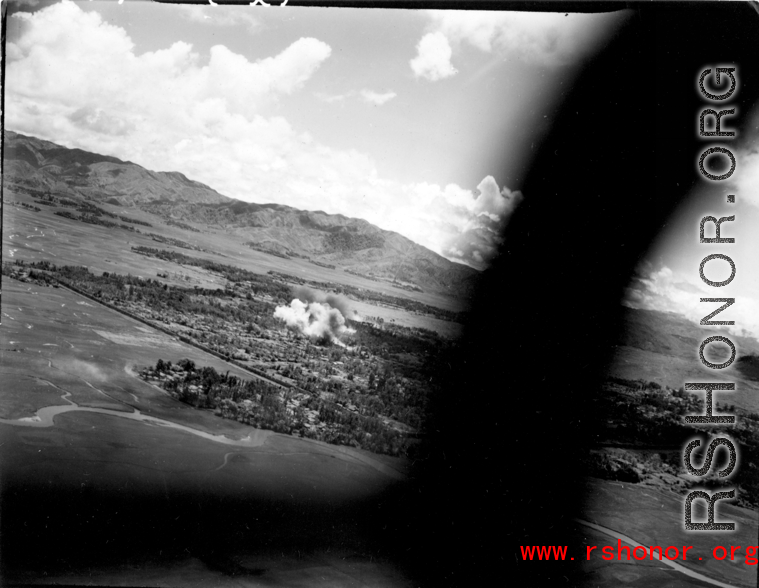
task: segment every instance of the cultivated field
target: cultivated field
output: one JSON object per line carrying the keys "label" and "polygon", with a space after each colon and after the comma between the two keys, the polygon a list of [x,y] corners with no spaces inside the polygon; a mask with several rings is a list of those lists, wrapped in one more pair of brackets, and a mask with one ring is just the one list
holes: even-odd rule
{"label": "cultivated field", "polygon": [[[341,271],[322,267],[301,259],[286,259],[250,249],[244,245],[245,237],[210,229],[197,233],[165,224],[160,218],[136,209],[128,209],[129,216],[153,224],[148,228],[137,226],[141,231],[191,243],[205,251],[188,250],[157,242],[145,234],[79,222],[53,214],[57,209],[43,206],[38,213],[24,208],[7,206],[3,237],[3,260],[10,261],[19,258],[29,261],[49,261],[58,265],[82,265],[97,273],[112,272],[156,279],[158,273],[169,273],[167,278],[157,278],[168,284],[187,287],[224,288],[224,280],[202,269],[146,257],[131,251],[132,246],[158,247],[264,274],[275,271],[306,280],[342,284],[423,303],[435,307],[456,312],[464,310],[464,301],[434,293],[422,293],[403,290],[384,282],[373,281]],[[449,335],[457,333],[460,326],[426,316],[412,314],[399,309],[356,301],[356,310],[363,316],[377,316],[409,326],[427,328]],[[6,200],[34,205],[34,198],[24,193],[6,190]],[[123,208],[99,202],[98,207],[115,214],[124,214]]]}
{"label": "cultivated field", "polygon": [[[167,420],[216,435],[225,435],[233,439],[242,439],[257,431],[237,422],[218,418],[209,411],[196,410],[172,398],[168,394],[138,378],[136,372],[139,367],[150,364],[159,356],[171,361],[186,358],[247,379],[256,377],[231,364],[84,298],[63,288],[45,288],[3,280],[3,326],[0,343],[4,381],[17,382],[21,386],[8,386],[0,399],[0,418],[7,420],[33,417],[36,410],[44,406],[67,404],[60,398],[68,391],[70,400],[81,406],[128,412],[139,410],[141,414]],[[300,439],[308,447],[323,447],[348,459],[369,464],[372,454]],[[405,466],[402,460],[385,456],[375,467],[382,470],[388,462],[393,469],[402,472]],[[267,443],[275,443],[274,438],[287,437],[266,431]]]}
{"label": "cultivated field", "polygon": [[[194,553],[150,553],[155,560],[153,573],[183,586],[194,574],[200,586],[223,581],[207,544],[224,526],[230,534],[222,540],[225,566],[251,566],[260,574],[309,577],[306,568],[322,569],[325,585],[352,585],[356,572],[372,578],[396,577],[393,569],[365,559],[351,542],[357,529],[347,518],[351,505],[374,499],[405,476],[403,460],[256,429],[185,405],[134,376],[136,367],[154,362],[156,357],[174,360],[189,358],[222,371],[251,376],[225,362],[68,291],[3,280],[1,348],[4,387],[0,401],[4,530],[5,581],[35,583],[48,572],[46,581],[83,582],[82,571],[71,559],[82,556],[104,582],[124,574],[134,579],[119,550],[141,551],[132,544],[141,534],[134,526],[158,520],[163,526],[144,542],[152,548],[154,538],[181,532],[198,544]],[[335,539],[314,536],[328,518],[348,539],[342,555],[353,558],[351,566],[316,548]],[[265,535],[267,543],[285,539],[290,546],[302,543],[303,558],[280,554],[262,563],[261,546],[250,552],[250,542]],[[115,414],[74,411],[56,415],[53,426],[39,427],[33,420],[38,408],[71,403]],[[83,540],[86,546],[102,545],[96,554],[72,554],[67,546],[54,549],[52,545],[63,540]],[[230,445],[166,426],[162,421],[177,423],[195,431],[243,441],[247,445]],[[232,536],[249,560],[239,560],[227,542]],[[138,411],[153,422],[140,422],[120,416]],[[36,561],[27,560],[24,552],[37,544]],[[166,523],[167,512],[186,522]],[[194,536],[203,528],[210,536]],[[151,579],[149,565],[144,580]],[[304,522],[297,513],[308,513]]]}
{"label": "cultivated field", "polygon": [[[408,476],[408,460],[261,429],[180,402],[166,391],[138,377],[138,372],[160,359],[176,363],[182,359],[248,380],[257,377],[237,366],[61,286],[53,288],[3,277],[0,340],[0,359],[4,393],[0,397],[0,430],[2,498],[2,573],[4,583],[196,586],[223,585],[306,585],[311,586],[410,585],[401,570],[368,538],[367,529],[382,528],[375,519],[387,497]],[[296,259],[287,260],[244,247],[244,237],[201,229],[200,233],[183,230],[141,211],[101,204],[102,209],[153,224],[135,226],[144,233],[76,221],[53,214],[56,208],[6,205],[3,236],[3,260],[85,266],[93,272],[138,276],[177,288],[228,289],[228,279],[209,270],[136,254],[131,247],[161,248],[265,274],[271,270],[311,280],[348,284],[457,311],[460,305],[439,295],[413,293]],[[460,327],[455,323],[354,299],[349,307],[360,315],[412,327],[423,327],[453,336]],[[8,190],[5,201],[35,206],[33,197]],[[190,250],[150,238],[148,232],[193,244]]]}

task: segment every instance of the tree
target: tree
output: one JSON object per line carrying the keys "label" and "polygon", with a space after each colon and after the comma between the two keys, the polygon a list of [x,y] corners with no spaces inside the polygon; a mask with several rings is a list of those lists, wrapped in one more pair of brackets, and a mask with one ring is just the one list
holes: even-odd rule
{"label": "tree", "polygon": [[195,366],[194,361],[193,361],[189,359],[183,359],[179,361],[177,365],[183,369],[185,370],[183,371],[191,372],[195,370]]}

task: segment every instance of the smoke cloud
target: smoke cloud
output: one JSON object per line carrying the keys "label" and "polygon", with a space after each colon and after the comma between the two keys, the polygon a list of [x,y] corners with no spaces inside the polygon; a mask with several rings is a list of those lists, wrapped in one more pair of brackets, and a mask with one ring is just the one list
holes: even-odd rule
{"label": "smoke cloud", "polygon": [[305,302],[314,302],[325,303],[334,309],[338,309],[344,317],[350,316],[350,308],[346,299],[334,294],[325,294],[311,289],[305,286],[298,286],[293,289],[293,295],[298,299]]}
{"label": "smoke cloud", "polygon": [[345,326],[345,318],[339,309],[331,307],[328,303],[314,302],[304,302],[295,297],[288,306],[279,306],[275,308],[274,317],[284,321],[288,327],[307,336],[339,344],[339,339],[344,333],[353,331]]}
{"label": "smoke cloud", "polygon": [[65,371],[73,375],[76,375],[84,379],[104,380],[108,377],[105,372],[97,366],[91,363],[74,358],[65,360]]}

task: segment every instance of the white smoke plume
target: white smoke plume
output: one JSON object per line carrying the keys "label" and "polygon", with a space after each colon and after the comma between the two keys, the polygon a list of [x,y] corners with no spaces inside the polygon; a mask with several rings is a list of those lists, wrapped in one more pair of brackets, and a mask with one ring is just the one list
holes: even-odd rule
{"label": "white smoke plume", "polygon": [[325,303],[331,307],[340,311],[344,317],[350,316],[350,310],[348,300],[341,296],[334,294],[316,291],[306,286],[298,286],[293,288],[293,294],[295,298],[305,302],[314,302]]}
{"label": "white smoke plume", "polygon": [[306,303],[296,298],[291,301],[290,306],[277,306],[274,313],[274,317],[284,321],[288,327],[307,336],[316,338],[323,341],[338,343],[341,336],[346,333],[354,331],[345,325],[345,318],[338,308],[333,308],[327,303],[314,302]]}

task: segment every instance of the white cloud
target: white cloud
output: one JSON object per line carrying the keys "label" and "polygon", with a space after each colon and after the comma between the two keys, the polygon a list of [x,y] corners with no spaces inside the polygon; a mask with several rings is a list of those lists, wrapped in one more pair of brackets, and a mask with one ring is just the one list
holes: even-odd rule
{"label": "white cloud", "polygon": [[417,46],[417,56],[410,61],[410,65],[416,77],[422,77],[432,81],[444,79],[454,75],[458,72],[451,64],[452,49],[446,36],[441,31],[424,35]]}
{"label": "white cloud", "polygon": [[20,12],[12,17],[21,20],[21,35],[9,44],[7,89],[13,100],[8,114],[19,116],[17,107],[35,105],[54,120],[59,133],[70,113],[82,107],[90,107],[143,126],[149,132],[155,124],[144,124],[151,118],[153,123],[165,116],[167,125],[177,130],[185,123],[188,110],[210,106],[219,110],[218,117],[242,115],[249,119],[263,106],[278,95],[292,93],[301,87],[330,55],[331,47],[313,38],[300,38],[276,56],[253,62],[221,45],[212,46],[207,65],[201,65],[199,56],[188,43],[178,42],[166,49],[136,55],[133,43],[123,29],[105,23],[96,12],[85,13],[72,2],[64,1],[33,14]]}
{"label": "white cloud", "polygon": [[102,109],[91,106],[85,106],[76,110],[69,116],[69,120],[76,126],[107,135],[121,136],[127,134],[134,129],[134,126],[127,121],[121,119],[106,112]]}
{"label": "white cloud", "polygon": [[512,212],[521,200],[520,192],[510,192],[507,188],[499,189],[494,177],[488,176],[479,183],[477,193],[454,184],[443,186],[428,183],[400,184],[375,178],[364,185],[362,194],[369,205],[364,207],[364,217],[377,225],[394,230],[450,259],[468,264],[479,269],[486,267],[497,252],[502,232]]}
{"label": "white cloud", "polygon": [[[439,63],[440,70],[444,75],[425,76],[433,80],[447,77],[455,72],[450,64],[452,53],[449,41],[455,48],[465,43],[484,52],[498,54],[507,59],[517,59],[527,63],[551,66],[573,63],[592,52],[597,45],[624,17],[622,13],[591,14],[535,12],[531,13],[506,11],[495,12],[485,11],[458,11],[443,10],[427,12],[431,21],[428,33],[422,39],[419,45],[419,56],[411,63],[416,75],[424,75],[426,63]],[[422,45],[426,42],[430,45],[424,55],[430,54],[429,61],[419,61],[416,68],[413,63],[422,58]],[[430,71],[435,72],[435,65],[429,65]]]}
{"label": "white cloud", "polygon": [[345,104],[349,99],[360,96],[364,102],[378,106],[383,105],[397,96],[396,92],[389,91],[382,93],[376,92],[368,89],[364,89],[359,92],[351,91],[341,94],[331,94],[320,92],[315,92],[314,95],[319,100],[329,104]]}
{"label": "white cloud", "polygon": [[458,231],[444,246],[444,252],[450,257],[483,269],[497,254],[503,232],[513,212],[522,200],[522,193],[513,192],[506,188],[500,189],[493,176],[486,176],[477,187],[479,194],[458,203],[460,207],[456,212],[456,217],[463,222]]}
{"label": "white cloud", "polygon": [[341,104],[354,95],[354,93],[350,92],[343,94],[336,94],[334,95],[321,92],[315,92],[314,96],[318,99],[329,104],[333,104],[337,103]]}
{"label": "white cloud", "polygon": [[635,276],[626,291],[623,302],[630,307],[679,313],[693,320],[699,320],[704,314],[698,316],[703,306],[699,300],[701,296],[705,297],[709,295],[705,288],[684,276],[676,275],[668,266],[663,266],[656,270],[648,263],[644,263]]}
{"label": "white cloud", "polygon": [[257,32],[261,27],[261,23],[255,16],[253,12],[247,4],[241,6],[219,5],[213,6],[210,4],[199,4],[195,5],[183,4],[174,5],[172,9],[177,14],[190,21],[204,23],[213,26],[227,27],[244,25],[248,31],[252,33]]}
{"label": "white cloud", "polygon": [[[402,184],[379,176],[376,163],[369,156],[352,149],[336,150],[317,142],[308,133],[297,131],[284,117],[267,115],[267,107],[280,96],[302,89],[332,52],[328,45],[311,37],[296,40],[280,54],[253,62],[219,44],[206,55],[197,54],[189,43],[178,42],[162,50],[138,54],[126,31],[103,21],[96,12],[85,12],[68,0],[31,14],[14,15],[20,22],[20,33],[8,41],[6,77],[6,121],[8,128],[57,142],[139,163],[152,170],[177,170],[226,194],[246,201],[269,202],[363,218],[383,228],[394,230],[443,255],[482,267],[496,249],[501,228],[521,195],[500,188],[491,176],[478,185],[479,193],[452,184],[445,186],[427,183]],[[367,90],[368,96],[352,91],[352,96],[387,102],[394,92],[378,93]]]}
{"label": "white cloud", "polygon": [[[623,303],[629,307],[675,313],[684,316],[694,322],[699,323],[701,319],[720,306],[716,303],[699,302],[701,297],[715,297],[714,292],[710,292],[701,282],[694,281],[691,277],[678,274],[665,265],[655,270],[650,263],[644,262],[626,290]],[[742,296],[715,320],[734,320],[736,325],[723,327],[730,332],[740,335],[747,331],[755,336],[759,335],[759,300],[746,296]]]}
{"label": "white cloud", "polygon": [[745,202],[752,204],[754,206],[759,207],[759,152],[751,150],[743,151],[734,151],[737,163],[735,174],[728,180],[732,189],[735,190],[736,202],[740,203]]}
{"label": "white cloud", "polygon": [[384,93],[380,93],[367,89],[363,89],[360,93],[362,97],[366,102],[379,106],[383,105],[391,100],[397,96],[396,92],[389,91]]}

